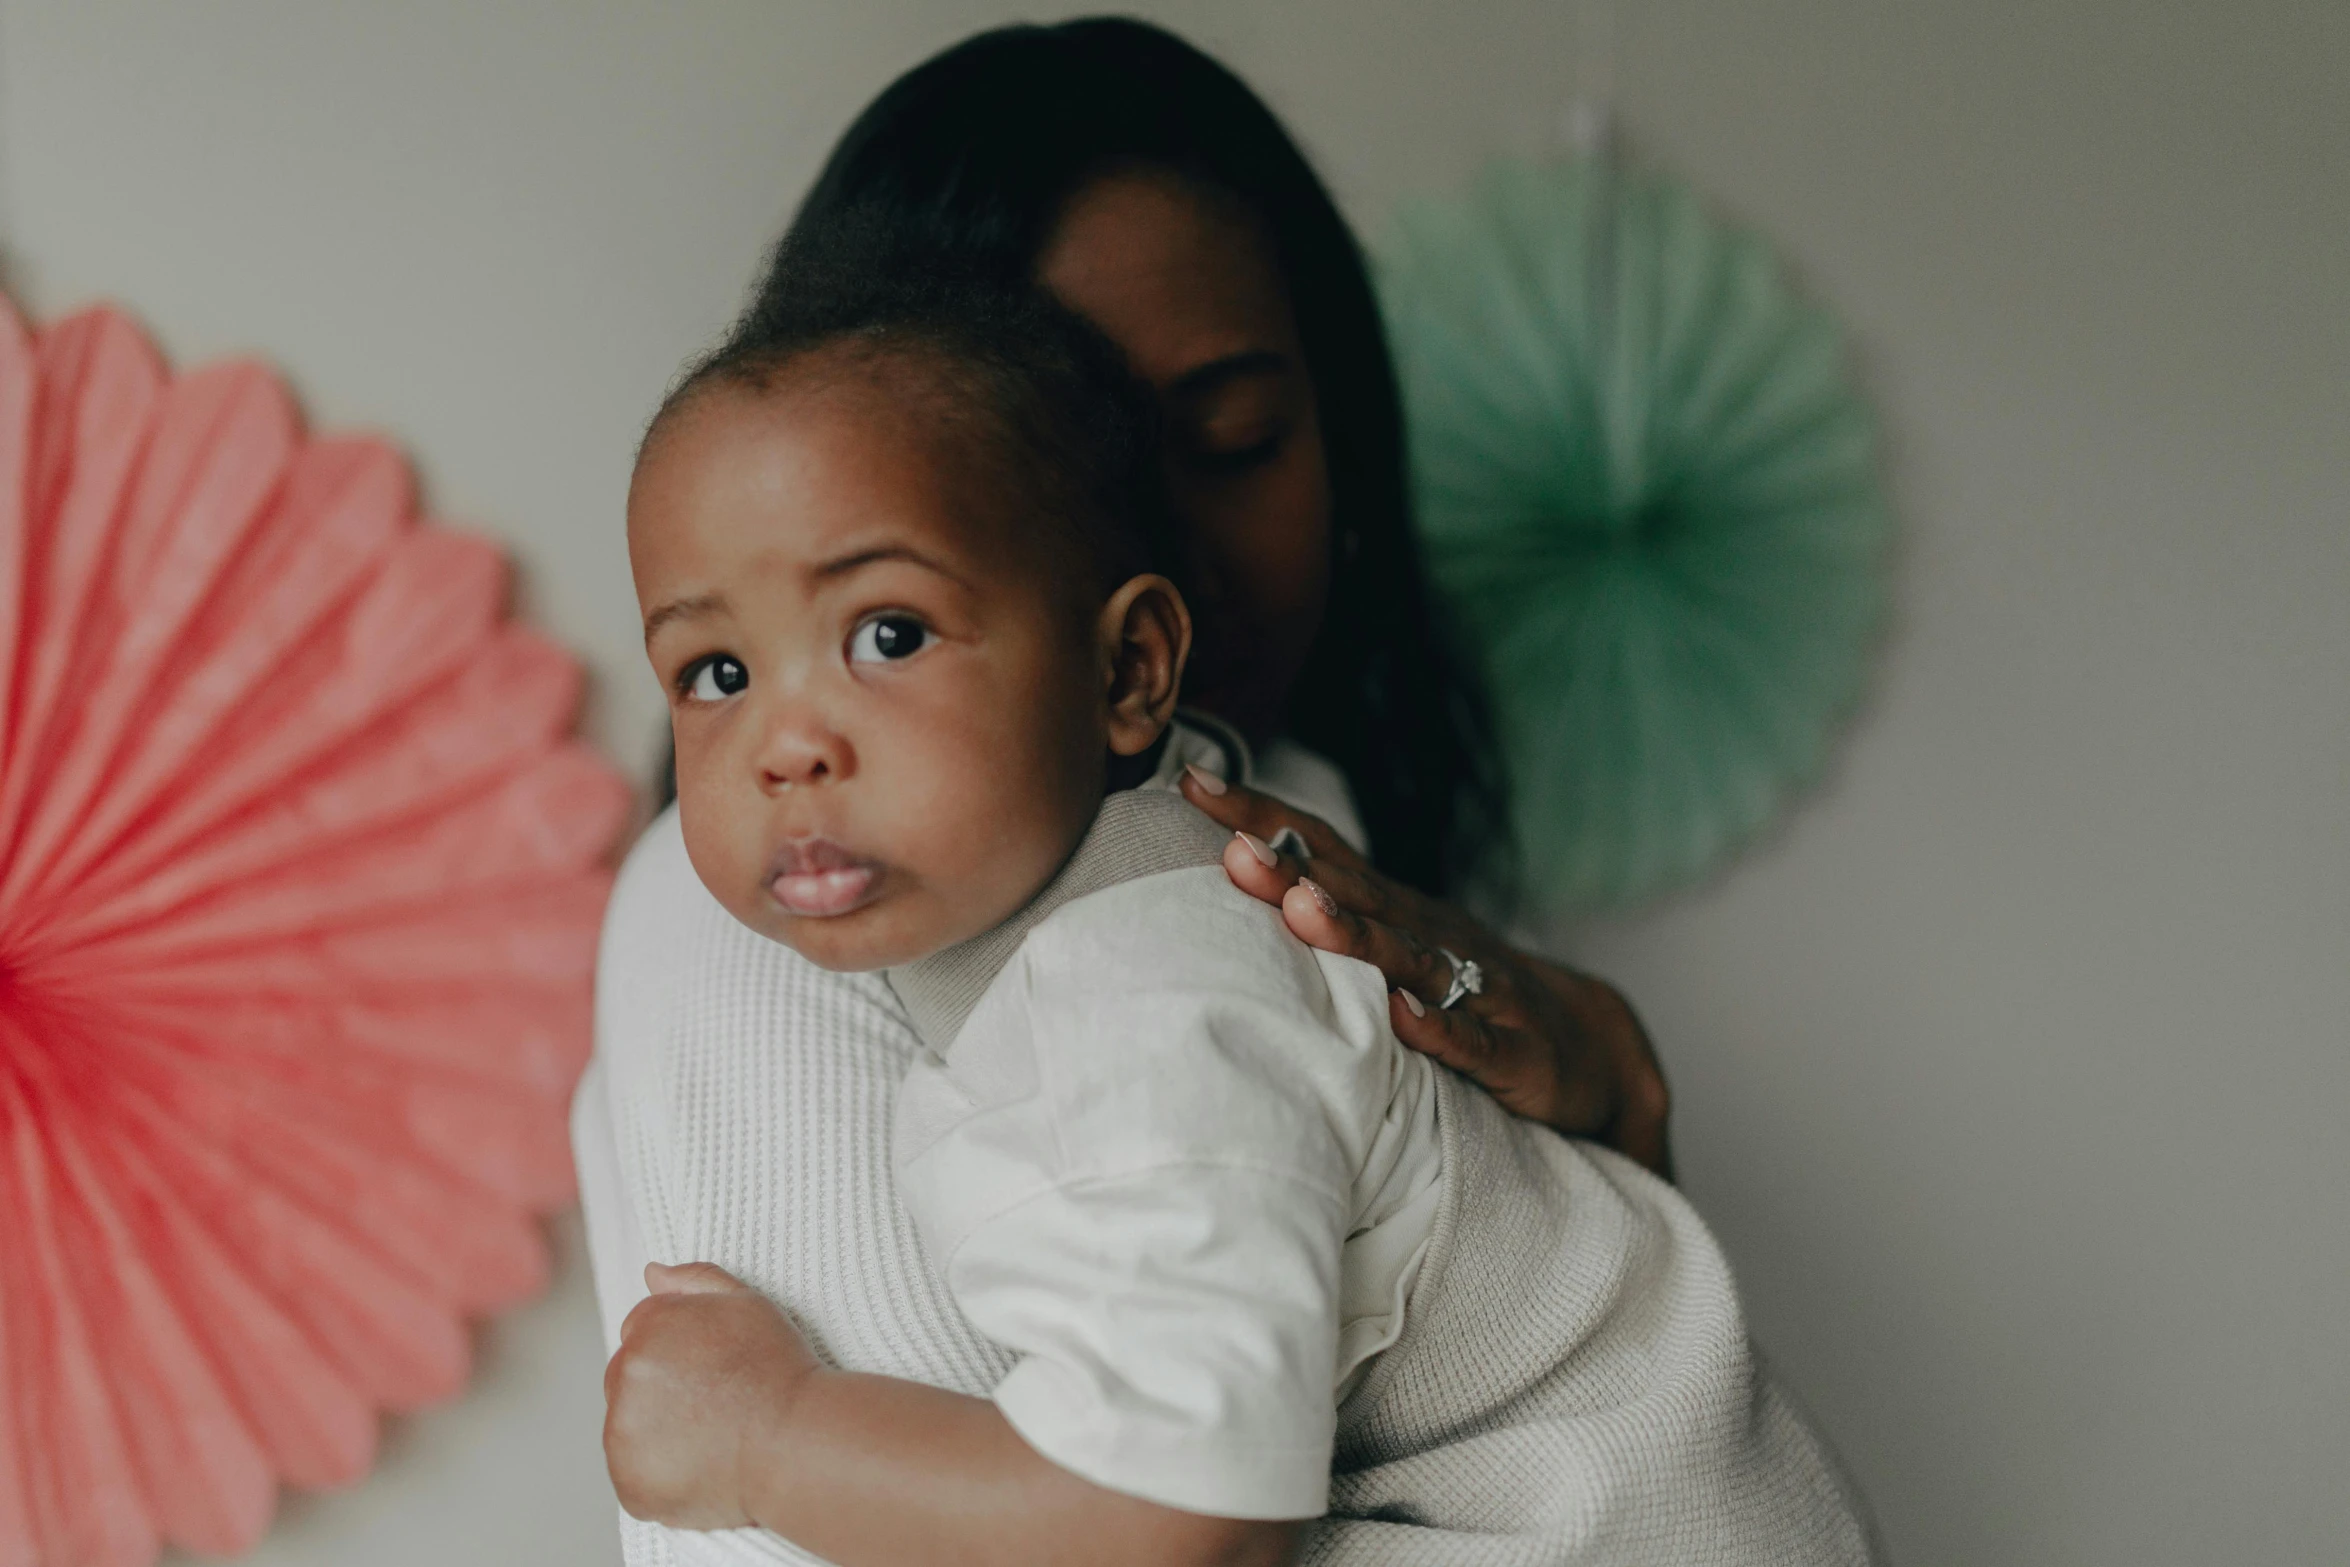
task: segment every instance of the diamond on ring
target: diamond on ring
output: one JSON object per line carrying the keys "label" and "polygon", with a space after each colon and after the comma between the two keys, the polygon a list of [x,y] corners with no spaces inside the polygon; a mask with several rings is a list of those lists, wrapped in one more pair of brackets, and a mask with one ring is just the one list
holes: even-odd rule
{"label": "diamond on ring", "polygon": [[1438,1010],[1451,1009],[1465,997],[1482,994],[1484,982],[1481,966],[1474,959],[1464,959],[1447,948],[1438,947],[1437,951],[1445,958],[1451,967],[1450,984],[1443,998],[1438,1004]]}

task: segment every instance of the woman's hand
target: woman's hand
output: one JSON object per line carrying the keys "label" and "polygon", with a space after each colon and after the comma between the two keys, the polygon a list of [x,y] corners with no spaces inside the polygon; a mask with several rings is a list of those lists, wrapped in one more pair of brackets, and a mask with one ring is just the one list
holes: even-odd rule
{"label": "woman's hand", "polygon": [[621,1505],[633,1516],[682,1528],[716,1529],[749,1526],[758,1477],[745,1472],[766,1447],[765,1433],[782,1419],[817,1365],[797,1330],[771,1302],[721,1268],[703,1262],[672,1267],[654,1262],[645,1271],[651,1294],[623,1321],[621,1347],[607,1366],[604,1444],[610,1473]]}
{"label": "woman's hand", "polygon": [[[1223,856],[1227,873],[1240,889],[1281,908],[1289,928],[1313,947],[1371,962],[1389,982],[1392,1024],[1403,1043],[1470,1077],[1512,1112],[1611,1147],[1669,1179],[1668,1090],[1648,1037],[1624,997],[1604,982],[1518,952],[1453,905],[1397,883],[1375,870],[1320,819],[1194,768],[1182,780],[1185,798],[1238,835]],[[1481,966],[1484,990],[1440,1011],[1453,972],[1440,947]],[[1302,841],[1308,856],[1268,848],[1286,828]]]}

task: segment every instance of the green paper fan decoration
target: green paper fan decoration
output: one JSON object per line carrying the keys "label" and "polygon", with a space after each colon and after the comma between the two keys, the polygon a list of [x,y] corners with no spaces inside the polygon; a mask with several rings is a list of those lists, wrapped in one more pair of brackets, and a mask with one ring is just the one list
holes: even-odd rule
{"label": "green paper fan decoration", "polygon": [[1463,200],[1408,211],[1378,269],[1405,402],[1419,521],[1433,577],[1494,701],[1527,891],[1551,915],[1625,904],[1695,878],[1760,829],[1819,767],[1838,719],[1856,698],[1883,608],[1890,518],[1876,463],[1873,421],[1848,374],[1838,328],[1800,296],[1760,241],[1714,223],[1684,188],[1598,159],[1491,167]]}

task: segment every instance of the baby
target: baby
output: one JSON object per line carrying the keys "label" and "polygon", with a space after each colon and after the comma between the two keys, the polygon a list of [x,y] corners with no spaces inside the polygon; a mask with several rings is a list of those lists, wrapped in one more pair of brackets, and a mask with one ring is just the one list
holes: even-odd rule
{"label": "baby", "polygon": [[839,1563],[1260,1562],[1866,1561],[1866,1540],[1820,1448],[1751,1360],[1727,1270],[1704,1227],[1670,1191],[1624,1162],[1518,1121],[1399,1042],[1377,970],[1306,947],[1218,861],[1264,851],[1218,830],[1172,787],[1221,745],[1175,717],[1191,626],[1159,491],[1149,403],[1099,335],[1040,297],[972,282],[894,279],[843,236],[783,259],[800,286],[684,381],[648,434],[630,497],[629,542],[650,659],[672,696],[683,835],[697,874],[736,918],[831,969],[884,970],[929,1049],[898,1103],[900,1192],[959,1307],[1019,1360],[989,1400],[823,1367],[776,1308],[712,1267],[654,1268],[608,1373],[607,1455],[629,1511],[685,1527],[766,1526]]}

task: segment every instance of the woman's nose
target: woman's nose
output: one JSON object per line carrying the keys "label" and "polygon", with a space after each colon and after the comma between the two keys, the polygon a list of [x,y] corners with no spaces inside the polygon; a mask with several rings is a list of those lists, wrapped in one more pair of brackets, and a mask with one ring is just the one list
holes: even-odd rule
{"label": "woman's nose", "polygon": [[842,781],[853,768],[854,754],[846,739],[817,716],[804,710],[782,716],[769,732],[758,758],[761,786],[768,791]]}

